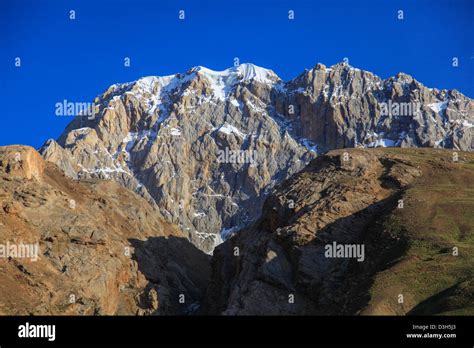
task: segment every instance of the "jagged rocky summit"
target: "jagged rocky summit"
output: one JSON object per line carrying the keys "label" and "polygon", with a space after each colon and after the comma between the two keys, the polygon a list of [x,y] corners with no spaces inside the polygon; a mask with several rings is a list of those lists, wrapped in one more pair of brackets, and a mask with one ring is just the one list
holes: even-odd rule
{"label": "jagged rocky summit", "polygon": [[333,149],[351,147],[434,147],[473,151],[474,104],[472,100],[455,90],[429,89],[408,75],[401,73],[384,80],[371,73],[341,63],[328,68],[320,64],[285,83],[272,71],[248,63],[222,71],[215,71],[202,67],[195,67],[185,73],[162,77],[145,77],[133,82],[113,85],[94,100],[93,115],[77,115],[57,140],[49,139],[39,151],[46,160],[56,163],[70,177],[112,179],[142,195],[157,208],[163,217],[183,230],[194,244],[209,253],[231,233],[248,225],[259,216],[264,201],[273,187],[301,170],[319,153]]}

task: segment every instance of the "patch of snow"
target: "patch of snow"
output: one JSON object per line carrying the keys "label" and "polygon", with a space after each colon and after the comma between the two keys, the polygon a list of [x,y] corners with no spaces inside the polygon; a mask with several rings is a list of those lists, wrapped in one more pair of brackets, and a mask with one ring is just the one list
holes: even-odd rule
{"label": "patch of snow", "polygon": [[209,185],[206,185],[206,186],[209,190],[212,193],[210,194],[203,194],[203,196],[210,197],[221,198],[225,198],[225,196],[221,194],[217,194]]}
{"label": "patch of snow", "polygon": [[324,86],[323,91],[322,89],[322,93],[326,100],[327,99],[329,98],[329,90],[330,88],[328,84],[326,83]]}
{"label": "patch of snow", "polygon": [[225,100],[230,93],[233,87],[237,82],[236,76],[233,74],[227,73],[227,70],[220,72],[215,71],[202,67],[199,67],[192,69],[201,74],[209,81],[211,89],[213,90],[213,94],[217,99],[221,100]]}
{"label": "patch of snow", "polygon": [[240,82],[256,81],[267,84],[276,84],[277,77],[271,70],[259,67],[254,64],[244,64],[221,71],[216,71],[200,66],[193,68],[192,71],[203,75],[210,83],[215,97],[220,100],[225,100],[228,96],[235,85]]}
{"label": "patch of snow", "polygon": [[235,99],[232,99],[230,102],[231,104],[237,107],[241,107],[240,106],[239,102]]}
{"label": "patch of snow", "polygon": [[225,123],[225,124],[218,128],[217,131],[220,132],[227,134],[227,135],[234,134],[242,138],[246,138],[246,134],[242,132],[237,128],[227,123]]}
{"label": "patch of snow", "polygon": [[114,168],[107,167],[103,167],[90,169],[85,168],[81,165],[79,164],[80,168],[81,166],[81,171],[82,171],[89,174],[97,174],[101,173],[105,175],[106,178],[110,178],[109,174],[116,173],[123,173],[127,175],[132,176],[130,172],[123,169],[122,166],[118,166]]}
{"label": "patch of snow", "polygon": [[72,130],[72,132],[73,132],[81,134],[85,134],[91,131],[93,129],[89,127],[83,127],[81,128],[80,128]]}
{"label": "patch of snow", "polygon": [[181,130],[178,128],[171,128],[170,130],[170,134],[173,136],[180,136],[181,134]]}
{"label": "patch of snow", "polygon": [[265,83],[273,83],[273,79],[277,76],[271,70],[256,66],[256,65],[248,63],[243,63],[236,67],[229,68],[225,70],[221,71],[216,71],[200,66],[193,68],[194,71],[200,71],[206,75],[219,76],[230,82],[231,81],[251,81],[253,80]]}
{"label": "patch of snow", "polygon": [[368,144],[367,147],[394,147],[396,142],[390,139],[382,138],[381,139],[377,139],[377,140]]}
{"label": "patch of snow", "polygon": [[433,103],[426,105],[431,108],[434,112],[439,113],[447,108],[448,101],[445,101],[441,102]]}
{"label": "patch of snow", "polygon": [[[241,76],[241,80],[246,81],[254,80],[265,83],[272,83],[270,76],[275,74],[270,70],[259,67],[253,64],[241,64],[234,70]],[[229,69],[232,70],[234,69]]]}
{"label": "patch of snow", "polygon": [[308,139],[303,138],[300,140],[302,145],[308,150],[311,152],[317,153],[317,145],[316,145]]}
{"label": "patch of snow", "polygon": [[136,85],[140,87],[141,89],[146,91],[152,93],[153,89],[158,86],[162,89],[166,89],[170,90],[178,86],[180,82],[180,78],[175,74],[174,75],[162,76],[151,76],[143,77],[136,81]]}
{"label": "patch of snow", "polygon": [[261,113],[265,113],[265,109],[254,104],[251,100],[247,99],[246,102],[247,105],[252,109],[256,111]]}
{"label": "patch of snow", "polygon": [[156,132],[153,130],[142,130],[144,131],[136,132],[130,132],[123,138],[122,143],[126,143],[126,148],[124,149],[128,152],[130,152],[135,145],[136,144],[147,140],[156,138]]}

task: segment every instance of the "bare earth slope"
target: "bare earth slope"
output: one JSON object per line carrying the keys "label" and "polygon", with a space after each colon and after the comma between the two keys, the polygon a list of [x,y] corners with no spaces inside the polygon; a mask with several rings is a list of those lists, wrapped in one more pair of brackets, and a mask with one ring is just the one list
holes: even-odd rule
{"label": "bare earth slope", "polygon": [[[306,169],[279,185],[264,205],[262,217],[251,227],[238,233],[216,249],[212,262],[212,274],[205,305],[207,312],[234,315],[269,314],[390,314],[394,315],[415,314],[474,314],[474,215],[474,153],[458,152],[458,161],[453,161],[453,152],[448,150],[387,148],[335,150],[312,161]],[[326,246],[335,243],[342,245],[358,244],[366,247],[363,261],[348,257],[331,258],[325,252]]]}
{"label": "bare earth slope", "polygon": [[[255,224],[235,234],[216,249],[212,259],[188,241],[183,232],[163,221],[155,206],[143,198],[112,181],[94,180],[75,181],[65,176],[54,164],[47,162],[33,149],[25,146],[0,147],[0,246],[7,244],[38,243],[40,252],[38,261],[22,258],[0,258],[0,314],[187,314],[191,313],[240,315],[255,314],[431,314],[474,314],[474,255],[474,153],[458,152],[457,162],[451,150],[389,148],[334,150],[315,159],[301,172],[279,185],[265,203],[262,216]],[[332,258],[325,254],[325,247],[334,243],[341,245],[361,244],[365,247],[361,260],[347,256]]]}
{"label": "bare earth slope", "polygon": [[[162,221],[152,205],[138,195],[113,182],[100,180],[75,181],[67,177],[53,164],[45,161],[34,149],[24,146],[0,147],[0,245],[39,243],[39,258],[36,262],[28,258],[0,258],[0,314],[175,314],[189,312],[200,298],[206,285],[208,274],[208,256],[193,246],[177,228]],[[180,294],[184,295],[184,303],[179,302]]]}

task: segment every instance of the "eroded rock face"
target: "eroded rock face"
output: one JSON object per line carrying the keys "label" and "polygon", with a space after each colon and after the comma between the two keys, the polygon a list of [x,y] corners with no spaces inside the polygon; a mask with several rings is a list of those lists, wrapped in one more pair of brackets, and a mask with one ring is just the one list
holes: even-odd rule
{"label": "eroded rock face", "polygon": [[9,146],[7,152],[6,148],[2,148],[0,163],[0,167],[4,168],[5,174],[9,175],[10,178],[21,178],[41,180],[45,166],[44,160],[33,148],[22,146]]}
{"label": "eroded rock face", "polygon": [[[79,314],[184,314],[196,307],[202,296],[207,283],[209,257],[189,242],[184,234],[174,226],[164,222],[156,208],[138,195],[111,181],[91,180],[79,182],[65,176],[54,164],[46,162],[34,149],[24,146],[0,147],[0,242],[2,250],[0,261],[0,315]],[[7,246],[18,248],[22,245],[38,245],[37,253],[32,249],[23,257],[6,251]],[[184,303],[179,302],[180,295],[184,295]]]}
{"label": "eroded rock face", "polygon": [[[439,233],[456,236],[457,226],[437,232],[436,221],[430,219],[436,209],[443,209],[448,220],[459,214],[458,227],[472,231],[472,224],[466,226],[466,214],[451,211],[451,202],[433,197],[442,196],[444,181],[460,187],[460,194],[453,202],[463,211],[473,205],[468,200],[460,206],[460,197],[468,197],[472,186],[472,171],[466,163],[473,160],[472,154],[462,154],[464,165],[452,161],[450,152],[430,149],[417,152],[413,150],[353,149],[332,151],[315,159],[301,172],[279,185],[265,203],[262,216],[254,225],[241,231],[216,248],[212,261],[212,275],[206,298],[206,312],[214,314],[237,315],[366,314],[405,314],[421,303],[429,307],[424,301],[431,296],[436,297],[436,290],[424,283],[412,286],[398,274],[425,274],[425,282],[439,282],[441,291],[472,275],[470,269],[474,259],[467,250],[463,259],[457,259],[451,270],[460,269],[458,279],[441,280],[441,274],[433,270],[454,261],[443,250],[453,243],[462,243],[463,237],[455,237],[456,242],[439,238]],[[362,253],[339,255],[328,253],[336,245],[365,249]],[[407,299],[402,307],[396,300],[401,292]],[[423,232],[417,220],[426,215],[429,220],[422,223]],[[406,254],[408,245],[423,246]],[[431,250],[431,255],[424,255],[422,250]],[[430,308],[433,313],[440,308]],[[410,194],[404,193],[410,187]],[[446,268],[442,272],[452,272]]]}
{"label": "eroded rock face", "polygon": [[473,101],[456,91],[429,89],[404,73],[384,81],[370,73],[340,63],[328,69],[321,63],[289,82],[283,82],[271,71],[247,63],[219,73],[199,66],[185,73],[164,77],[146,77],[131,83],[113,85],[95,100],[95,118],[79,116],[74,119],[57,141],[49,140],[40,151],[47,160],[55,163],[74,179],[95,177],[114,180],[144,196],[149,202],[157,204],[163,216],[186,232],[193,243],[206,252],[211,252],[229,233],[247,225],[258,217],[265,198],[273,186],[301,170],[319,151],[358,146],[419,146],[452,148],[471,151],[474,114]]}
{"label": "eroded rock face", "polygon": [[[210,287],[208,301],[210,310],[232,315],[245,314],[308,314],[323,313],[322,307],[326,304],[335,310],[339,306],[332,306],[350,265],[347,259],[330,259],[325,257],[324,245],[336,240],[340,243],[360,243],[363,239],[363,232],[383,200],[390,196],[390,190],[384,188],[378,178],[384,171],[384,167],[377,157],[366,151],[353,152],[344,159],[343,151],[320,156],[303,171],[282,184],[266,202],[261,220],[251,228],[240,232],[216,250],[213,265],[214,284]],[[236,256],[231,252],[236,247],[241,256]],[[289,300],[292,295],[296,297],[294,303]],[[419,174],[413,170],[412,178]]]}
{"label": "eroded rock face", "polygon": [[77,117],[56,142],[50,139],[41,150],[44,157],[62,167],[69,176],[80,178],[89,177],[110,178],[141,194],[150,201],[156,202],[165,218],[185,230],[195,245],[209,253],[221,240],[221,232],[245,225],[257,217],[266,194],[273,185],[300,170],[315,154],[287,131],[276,117],[272,108],[275,91],[282,81],[272,72],[249,64],[223,72],[216,72],[203,68],[195,68],[185,73],[167,77],[147,77],[132,83],[112,86],[96,100],[97,118]]}
{"label": "eroded rock face", "polygon": [[[321,64],[301,75],[287,84],[285,98],[278,98],[277,111],[292,119],[297,133],[315,142],[323,152],[337,148],[362,147],[419,147],[452,148],[465,151],[472,151],[474,147],[473,139],[474,129],[474,101],[455,90],[448,91],[428,88],[408,75],[401,73],[384,80],[369,72],[353,68],[343,62],[328,68]],[[284,112],[294,105],[293,114]]]}

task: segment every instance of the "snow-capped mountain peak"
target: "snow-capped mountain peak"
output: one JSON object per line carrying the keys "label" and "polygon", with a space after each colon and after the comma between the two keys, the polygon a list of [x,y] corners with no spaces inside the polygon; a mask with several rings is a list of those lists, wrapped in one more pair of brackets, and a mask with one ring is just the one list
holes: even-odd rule
{"label": "snow-capped mountain peak", "polygon": [[237,66],[226,69],[222,71],[216,71],[202,66],[198,66],[192,69],[194,71],[203,74],[204,76],[221,77],[222,79],[234,82],[249,81],[258,81],[264,83],[272,83],[279,79],[278,77],[272,70],[263,68],[250,63],[244,63]]}
{"label": "snow-capped mountain peak", "polygon": [[[148,76],[127,84],[115,84],[95,100],[97,114],[91,119],[79,116],[74,119],[56,143],[51,141],[40,150],[46,158],[58,164],[72,177],[97,177],[113,179],[138,192],[158,205],[162,214],[170,221],[177,221],[196,245],[208,252],[220,241],[219,233],[238,223],[244,225],[256,218],[267,193],[273,186],[304,167],[318,153],[337,148],[395,146],[439,147],[473,151],[474,105],[472,100],[458,92],[431,90],[407,75],[383,80],[368,72],[340,64],[327,68],[321,64],[284,83],[270,70],[249,63],[219,71],[199,66],[182,73],[162,77]],[[203,162],[210,166],[201,170]]]}

